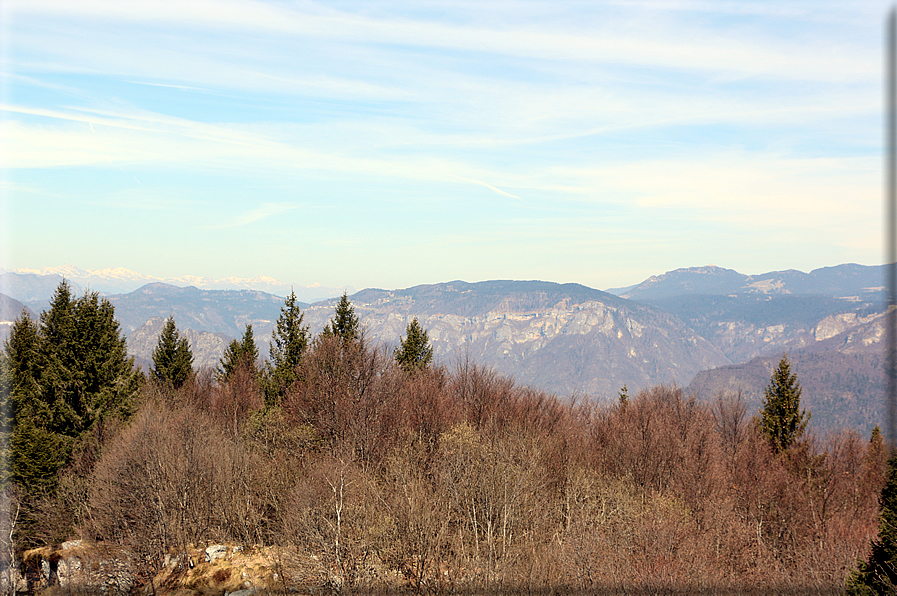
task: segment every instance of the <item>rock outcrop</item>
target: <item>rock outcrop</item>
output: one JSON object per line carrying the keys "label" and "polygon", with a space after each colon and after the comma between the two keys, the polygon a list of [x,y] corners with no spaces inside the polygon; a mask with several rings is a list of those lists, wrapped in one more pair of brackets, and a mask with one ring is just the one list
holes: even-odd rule
{"label": "rock outcrop", "polygon": [[58,547],[53,548],[47,547],[25,551],[23,559],[28,591],[35,592],[56,586],[68,592],[124,596],[130,593],[136,582],[135,570],[130,554],[123,549],[112,545],[83,543],[80,539],[63,543]]}

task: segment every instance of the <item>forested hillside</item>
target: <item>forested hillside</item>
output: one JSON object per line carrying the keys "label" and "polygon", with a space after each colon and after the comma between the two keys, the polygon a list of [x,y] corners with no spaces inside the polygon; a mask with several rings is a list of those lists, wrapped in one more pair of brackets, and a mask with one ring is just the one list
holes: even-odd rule
{"label": "forested hillside", "polygon": [[[675,387],[658,386],[630,394],[624,389],[612,403],[563,400],[500,375],[469,357],[443,367],[429,360],[427,326],[409,322],[396,353],[367,339],[352,302],[343,296],[321,333],[312,333],[294,296],[282,302],[268,354],[259,351],[251,325],[228,346],[216,371],[192,369],[188,344],[172,318],[153,352],[151,370],[144,379],[123,355],[124,340],[109,302],[89,293],[77,299],[62,285],[51,307],[35,321],[20,317],[4,353],[2,379],[15,416],[12,432],[13,476],[4,486],[19,515],[4,520],[16,541],[5,549],[37,567],[32,581],[40,582],[40,560],[64,560],[67,551],[53,547],[66,540],[82,539],[79,553],[95,543],[128,556],[137,580],[158,592],[215,593],[235,590],[230,568],[192,557],[197,547],[213,544],[254,546],[253,554],[272,553],[268,575],[252,571],[250,585],[278,590],[405,590],[415,592],[615,591],[629,593],[840,593],[847,576],[877,533],[878,496],[885,479],[887,452],[877,431],[865,437],[849,430],[824,436],[793,430],[787,443],[774,442],[743,402],[730,397],[703,404]],[[100,343],[86,341],[86,329],[102,330]]]}

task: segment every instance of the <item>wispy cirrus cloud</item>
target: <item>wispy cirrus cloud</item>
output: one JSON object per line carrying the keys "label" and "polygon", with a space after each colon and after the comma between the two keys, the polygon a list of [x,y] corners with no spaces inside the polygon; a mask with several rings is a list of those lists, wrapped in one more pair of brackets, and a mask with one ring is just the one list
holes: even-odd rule
{"label": "wispy cirrus cloud", "polygon": [[491,190],[497,194],[520,200],[521,197],[510,193],[490,184],[477,180],[476,180],[466,178],[462,180],[475,184],[480,185]]}
{"label": "wispy cirrus cloud", "polygon": [[723,72],[741,72],[748,75],[827,80],[879,75],[877,66],[868,64],[855,49],[842,47],[807,46],[804,40],[757,36],[757,30],[730,28],[725,35],[689,20],[674,18],[685,7],[691,12],[757,14],[809,19],[816,13],[793,3],[776,11],[746,9],[743,3],[729,3],[730,7],[742,6],[740,10],[724,10],[707,3],[655,3],[636,20],[625,14],[602,18],[604,24],[587,30],[581,24],[557,19],[534,24],[524,6],[516,17],[505,13],[502,22],[451,23],[407,15],[373,16],[309,2],[291,5],[246,0],[175,2],[170,0],[122,2],[95,0],[75,3],[56,0],[8,1],[11,15],[85,19],[104,23],[127,22],[145,25],[186,27],[202,30],[212,27],[231,34],[265,33],[293,37],[334,40],[355,45],[387,45],[477,52],[534,59],[627,64],[689,70],[705,69]]}
{"label": "wispy cirrus cloud", "polygon": [[243,213],[235,217],[226,223],[207,227],[211,229],[228,229],[242,227],[268,218],[286,213],[300,208],[300,205],[287,203],[264,203],[258,207]]}

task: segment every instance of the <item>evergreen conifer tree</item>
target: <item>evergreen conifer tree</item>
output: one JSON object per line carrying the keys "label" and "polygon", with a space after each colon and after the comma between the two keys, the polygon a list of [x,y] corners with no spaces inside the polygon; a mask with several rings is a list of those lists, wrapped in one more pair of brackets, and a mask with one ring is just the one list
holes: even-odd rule
{"label": "evergreen conifer tree", "polygon": [[404,339],[400,339],[400,346],[395,353],[395,360],[402,369],[409,373],[425,369],[429,366],[433,356],[433,349],[430,345],[427,332],[421,327],[416,317],[406,326],[406,335]]}
{"label": "evergreen conifer tree", "polygon": [[[40,379],[41,373],[37,325],[31,318],[27,310],[23,310],[19,318],[14,322],[0,358],[2,365],[2,403],[0,410],[2,417],[2,446],[4,451],[3,458],[2,483],[4,488],[11,472],[12,462],[9,457],[13,439],[13,422],[17,417],[24,422],[36,418],[48,418],[49,410],[41,399]],[[30,470],[21,464],[18,471],[20,480],[26,476],[40,476],[43,466],[39,464]]]}
{"label": "evergreen conifer tree", "polygon": [[266,392],[266,399],[270,406],[281,399],[285,391],[295,380],[297,374],[296,370],[299,363],[308,346],[309,336],[308,326],[302,326],[304,316],[297,303],[295,293],[291,293],[286,299],[275,328],[272,332],[272,340],[270,346],[270,352],[271,361],[269,365]]}
{"label": "evergreen conifer tree", "polygon": [[69,434],[73,432],[74,410],[72,406],[74,377],[76,373],[75,334],[73,319],[74,301],[69,284],[64,279],[56,289],[50,303],[50,309],[40,314],[40,351],[39,364],[42,370],[41,387],[41,401],[52,411],[44,419],[43,425],[54,431]]}
{"label": "evergreen conifer tree", "polygon": [[359,339],[360,333],[359,320],[354,311],[354,308],[348,298],[345,291],[340,300],[335,308],[335,313],[329,324],[324,330],[324,335],[334,335],[340,337],[345,344]]}
{"label": "evergreen conifer tree", "polygon": [[75,437],[85,432],[106,415],[117,415],[124,418],[131,414],[133,405],[132,400],[144,379],[142,373],[134,367],[134,358],[128,357],[126,340],[114,315],[114,307],[107,299],[99,297],[98,292],[88,292],[74,302],[73,317],[74,378],[72,384],[76,428]]}
{"label": "evergreen conifer tree", "polygon": [[252,367],[253,369],[257,368],[259,357],[259,352],[256,344],[254,340],[253,332],[251,324],[247,324],[241,343],[241,349],[244,356]]}
{"label": "evergreen conifer tree", "polygon": [[26,519],[23,528],[34,522],[29,513],[37,499],[54,492],[59,480],[59,472],[68,461],[69,455],[85,434],[107,416],[124,417],[130,413],[133,398],[139,389],[143,377],[126,353],[126,346],[111,304],[94,292],[75,299],[67,282],[63,281],[56,289],[49,309],[41,314],[39,324],[35,324],[25,311],[14,324],[4,349],[5,384],[9,388],[13,417],[10,451],[12,478],[19,488]]}
{"label": "evergreen conifer tree", "polygon": [[790,364],[787,358],[784,354],[772,374],[769,385],[765,388],[760,421],[762,431],[766,436],[774,452],[779,453],[787,449],[803,434],[810,417],[809,413],[801,410],[800,405],[801,388],[796,376],[792,374]]}
{"label": "evergreen conifer tree", "polygon": [[851,596],[891,595],[897,593],[897,451],[891,453],[888,463],[887,479],[880,496],[880,513],[879,536],[872,544],[872,549],[867,561],[859,561],[857,567],[848,578],[846,586],[846,593]]}
{"label": "evergreen conifer tree", "polygon": [[230,378],[240,365],[246,365],[254,376],[257,372],[258,358],[259,354],[258,349],[254,341],[253,333],[251,324],[247,324],[243,335],[240,341],[234,340],[228,345],[221,359],[217,372],[218,380],[222,382]]}
{"label": "evergreen conifer tree", "polygon": [[44,417],[41,426],[52,432],[77,438],[107,414],[126,416],[130,413],[132,399],[144,378],[134,366],[133,358],[127,356],[126,341],[114,316],[114,306],[95,292],[87,292],[81,298],[73,299],[67,282],[63,281],[56,290],[49,310],[42,313],[40,319],[38,361],[41,368],[40,390],[42,403],[49,408],[49,415]]}
{"label": "evergreen conifer tree", "polygon": [[12,416],[18,411],[24,416],[47,415],[47,411],[39,411],[42,404],[40,398],[41,394],[40,381],[41,376],[40,355],[38,341],[38,327],[25,309],[14,323],[4,349],[4,360],[6,365],[5,376],[6,387],[9,397]]}
{"label": "evergreen conifer tree", "polygon": [[186,337],[180,336],[173,317],[168,317],[160,335],[157,346],[152,353],[153,367],[153,373],[159,382],[170,383],[174,388],[179,388],[189,379],[192,374],[193,355]]}
{"label": "evergreen conifer tree", "polygon": [[219,382],[224,382],[232,375],[239,365],[241,360],[241,342],[234,338],[227,346],[220,360],[216,371]]}

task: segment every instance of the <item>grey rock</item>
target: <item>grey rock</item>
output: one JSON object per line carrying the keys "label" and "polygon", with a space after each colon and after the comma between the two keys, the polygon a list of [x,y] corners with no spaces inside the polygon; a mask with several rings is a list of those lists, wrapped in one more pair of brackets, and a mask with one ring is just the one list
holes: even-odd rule
{"label": "grey rock", "polygon": [[223,545],[211,545],[205,549],[205,562],[211,562],[221,558],[225,557],[227,553],[227,546]]}
{"label": "grey rock", "polygon": [[249,588],[232,592],[225,592],[225,596],[250,596],[258,592],[258,588],[254,587]]}
{"label": "grey rock", "polygon": [[114,596],[126,596],[135,585],[135,576],[129,553],[121,549],[81,544],[79,550],[74,551],[75,546],[71,545],[65,549],[60,548],[46,558],[41,557],[39,565],[39,577],[28,579],[33,584],[26,589],[39,592],[56,585],[65,592],[90,594],[99,593]]}

